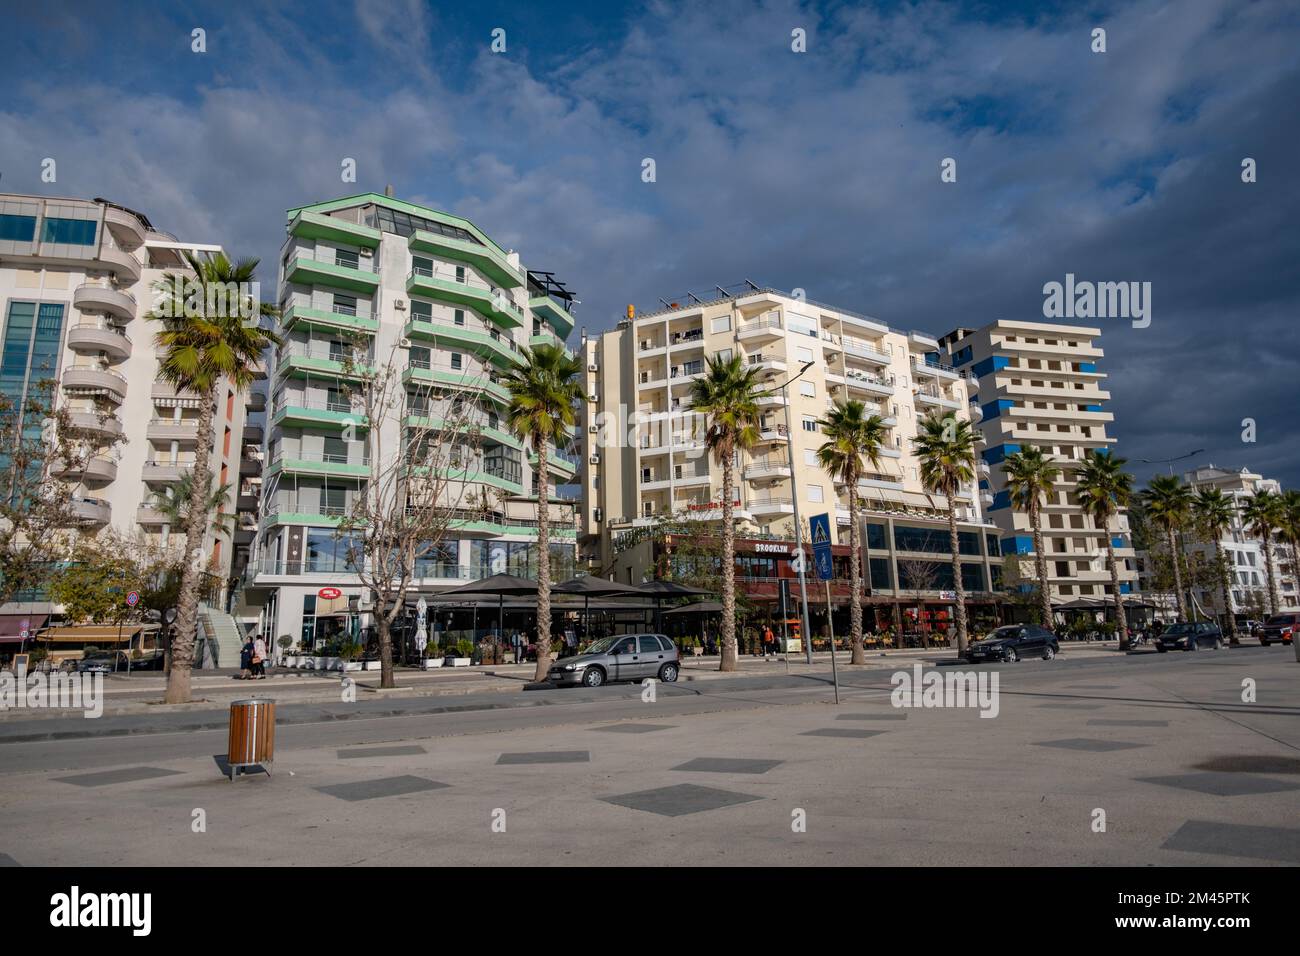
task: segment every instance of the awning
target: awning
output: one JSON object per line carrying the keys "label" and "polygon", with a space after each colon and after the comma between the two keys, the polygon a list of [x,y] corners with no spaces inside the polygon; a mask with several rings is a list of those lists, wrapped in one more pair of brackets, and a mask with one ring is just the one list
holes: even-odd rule
{"label": "awning", "polygon": [[40,634],[37,639],[42,642],[65,643],[123,643],[133,640],[143,629],[142,624],[123,625],[120,629],[116,626],[102,626],[92,625],[49,628]]}
{"label": "awning", "polygon": [[40,614],[6,614],[0,616],[0,642],[22,642],[21,632],[26,624],[27,636],[29,640],[39,628],[43,627],[48,619],[48,615]]}

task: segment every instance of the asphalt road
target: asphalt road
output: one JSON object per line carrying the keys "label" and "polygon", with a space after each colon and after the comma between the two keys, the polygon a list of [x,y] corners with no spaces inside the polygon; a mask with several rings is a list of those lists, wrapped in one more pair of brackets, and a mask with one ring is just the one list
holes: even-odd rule
{"label": "asphalt road", "polygon": [[[998,717],[986,720],[971,708],[894,708],[888,669],[841,668],[841,704],[833,704],[826,670],[773,666],[768,674],[656,686],[652,703],[638,686],[480,693],[451,698],[387,698],[282,705],[273,772],[226,780],[215,757],[225,752],[225,710],[0,722],[0,854],[25,865],[206,864],[732,864],[1179,865],[1300,864],[1300,669],[1290,648],[1244,648],[1192,654],[1105,656],[959,668],[999,677]],[[1255,701],[1243,701],[1243,681],[1253,682]]]}

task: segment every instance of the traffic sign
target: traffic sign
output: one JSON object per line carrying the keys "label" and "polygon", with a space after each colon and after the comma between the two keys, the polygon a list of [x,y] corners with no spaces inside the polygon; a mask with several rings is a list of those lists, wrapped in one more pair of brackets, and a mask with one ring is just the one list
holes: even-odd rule
{"label": "traffic sign", "polygon": [[832,558],[829,516],[827,512],[819,515],[810,516],[810,524],[812,543],[818,578],[823,581],[830,581],[833,577],[833,562]]}
{"label": "traffic sign", "polygon": [[130,607],[134,607],[139,603],[140,597],[139,592],[132,590],[126,596],[126,604]]}

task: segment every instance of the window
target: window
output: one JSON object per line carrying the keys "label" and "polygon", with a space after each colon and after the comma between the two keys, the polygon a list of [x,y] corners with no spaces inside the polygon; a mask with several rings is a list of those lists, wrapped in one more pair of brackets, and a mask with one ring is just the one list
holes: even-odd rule
{"label": "window", "polygon": [[455,281],[459,283],[464,283],[466,280],[465,266],[455,266]]}
{"label": "window", "polygon": [[357,314],[357,297],[338,293],[334,293],[332,303],[332,311],[336,314],[340,314],[354,316]]}
{"label": "window", "polygon": [[725,315],[711,320],[710,327],[712,333],[722,333],[731,330],[731,319],[730,315]]}
{"label": "window", "polygon": [[725,362],[730,361],[732,354],[732,349],[723,349],[718,352],[718,355],[721,361]]}
{"label": "window", "polygon": [[811,382],[801,382],[800,386],[801,396],[816,398],[816,391],[815,384]]}
{"label": "window", "polygon": [[387,208],[377,206],[375,210],[375,221],[378,229],[407,238],[417,230],[456,239],[478,246],[485,245],[479,239],[466,229]]}
{"label": "window", "polygon": [[24,242],[31,242],[35,237],[36,216],[11,215],[0,215],[0,240]]}
{"label": "window", "polygon": [[340,249],[335,249],[335,265],[355,269],[359,268],[359,258],[358,253],[351,251]]}
{"label": "window", "polygon": [[42,242],[77,245],[94,245],[97,225],[94,220],[80,220],[56,218],[46,218],[42,224]]}
{"label": "window", "polygon": [[645,654],[659,654],[663,650],[659,644],[658,638],[654,636],[641,636],[639,639],[640,653]]}
{"label": "window", "polygon": [[806,465],[815,467],[819,466],[816,449],[804,449],[804,460]]}
{"label": "window", "polygon": [[811,432],[818,432],[818,426],[817,419],[813,416],[804,415],[802,421],[802,426],[804,431]]}
{"label": "window", "polygon": [[465,313],[463,309],[455,309],[453,313],[453,320],[455,325],[460,326],[465,326]]}
{"label": "window", "polygon": [[819,485],[809,485],[808,490],[808,498],[810,502],[816,503],[820,503],[824,501],[823,491],[823,487]]}
{"label": "window", "polygon": [[813,361],[813,353],[811,349],[806,347],[796,347],[796,354],[798,361],[802,364]]}
{"label": "window", "polygon": [[452,369],[459,370],[463,367],[462,353],[451,353],[450,358],[450,366]]}

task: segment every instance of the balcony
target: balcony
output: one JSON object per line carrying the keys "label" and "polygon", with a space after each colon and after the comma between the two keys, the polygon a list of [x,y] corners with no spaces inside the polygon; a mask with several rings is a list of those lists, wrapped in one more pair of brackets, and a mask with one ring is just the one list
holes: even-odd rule
{"label": "balcony", "polygon": [[382,241],[382,232],[376,229],[320,213],[305,210],[298,213],[287,228],[289,234],[300,238],[377,249]]}
{"label": "balcony", "polygon": [[121,421],[114,416],[92,412],[72,412],[69,416],[69,423],[73,428],[111,439],[115,439],[121,435],[123,430]]}
{"label": "balcony", "polygon": [[77,367],[71,366],[64,369],[62,375],[62,387],[70,394],[81,396],[102,396],[120,404],[125,397],[127,388],[127,379],[119,373],[111,370],[92,367]]}
{"label": "balcony", "polygon": [[[516,366],[521,360],[514,342],[502,334],[494,327],[470,314],[464,324],[457,324],[453,321],[414,316],[406,325],[403,333],[407,338],[431,342],[435,346],[460,345],[503,368]],[[549,344],[559,345],[558,341],[552,340]]]}
{"label": "balcony", "polygon": [[952,367],[930,362],[920,357],[914,357],[913,366],[916,375],[937,379],[942,378],[956,382],[960,375]]}
{"label": "balcony", "polygon": [[89,497],[72,497],[69,502],[71,513],[79,524],[87,526],[101,526],[107,524],[111,519],[111,509],[108,502],[100,499]]}
{"label": "balcony", "polygon": [[130,293],[115,289],[104,283],[88,282],[76,288],[73,294],[73,306],[81,312],[100,312],[107,313],[125,321],[135,319],[137,310],[137,301]]}
{"label": "balcony", "polygon": [[143,470],[143,480],[149,483],[162,484],[172,483],[180,481],[183,476],[192,470],[193,462],[175,462],[159,459],[146,460]]}
{"label": "balcony", "polygon": [[77,481],[87,484],[102,484],[114,481],[117,476],[118,466],[114,460],[101,456],[87,458],[85,461],[61,462],[54,464],[51,470],[54,475],[70,481]]}
{"label": "balcony", "polygon": [[281,327],[288,332],[299,328],[309,330],[341,330],[356,334],[374,334],[379,328],[379,320],[367,312],[359,313],[357,309],[341,305],[334,306],[330,309],[320,309],[295,303],[285,310],[281,318]]}
{"label": "balcony", "polygon": [[523,325],[523,315],[509,300],[503,291],[479,284],[471,284],[466,273],[463,278],[458,278],[456,272],[447,268],[433,268],[415,267],[407,276],[405,287],[408,294],[426,297],[472,309],[504,327],[517,328]]}
{"label": "balcony", "polygon": [[136,519],[139,524],[147,526],[158,526],[171,524],[173,520],[151,504],[140,504],[137,508]]}
{"label": "balcony", "polygon": [[469,390],[484,393],[502,406],[509,405],[510,394],[507,388],[494,376],[485,376],[472,370],[452,368],[448,365],[434,365],[428,360],[411,359],[402,377],[404,384],[448,386],[461,390]]}
{"label": "balcony", "polygon": [[968,411],[971,421],[976,423],[982,421],[984,414],[982,408],[977,401],[971,400],[968,404]]}
{"label": "balcony", "polygon": [[151,395],[152,399],[155,404],[167,407],[174,407],[178,405],[185,407],[200,407],[203,398],[199,393],[184,389],[178,389],[174,384],[159,381],[152,384]]}
{"label": "balcony", "polygon": [[367,268],[361,268],[361,260],[357,259],[357,265],[351,265],[352,260],[346,257],[338,257],[322,260],[314,258],[305,253],[300,253],[286,263],[285,281],[297,284],[312,285],[316,284],[370,294],[376,291],[380,283],[379,274]]}
{"label": "balcony", "polygon": [[67,346],[74,351],[96,355],[103,352],[113,361],[121,361],[129,357],[132,351],[132,340],[122,331],[107,323],[85,322],[69,326],[67,334]]}
{"label": "balcony", "polygon": [[283,395],[275,405],[273,417],[274,424],[340,428],[350,425],[360,428],[368,428],[368,421],[361,412],[353,409],[349,403]]}
{"label": "balcony", "polygon": [[280,350],[277,365],[277,375],[282,376],[309,377],[313,375],[332,377],[361,378],[372,372],[373,356],[365,349],[335,349],[325,343],[309,342],[293,342]]}
{"label": "balcony", "polygon": [[119,282],[128,285],[136,283],[140,279],[142,271],[142,265],[130,252],[110,246],[102,245],[97,259],[114,272]]}
{"label": "balcony", "polygon": [[170,442],[174,441],[185,445],[192,445],[197,443],[198,435],[198,419],[180,419],[154,418],[149,421],[146,430],[146,437],[150,440],[165,442]]}
{"label": "balcony", "polygon": [[879,366],[887,366],[891,364],[893,358],[878,349],[868,340],[854,338],[846,335],[841,338],[842,345],[846,358],[859,360]]}
{"label": "balcony", "polygon": [[572,332],[574,325],[574,319],[570,313],[560,302],[548,295],[530,296],[529,303],[530,309],[536,314],[540,316],[565,339]]}
{"label": "balcony", "polygon": [[981,459],[976,462],[976,469],[977,475],[987,477],[991,474],[991,469],[989,463]]}
{"label": "balcony", "polygon": [[958,401],[943,394],[936,389],[928,387],[922,387],[916,391],[915,398],[918,404],[926,406],[944,408],[952,410],[959,410],[962,406]]}
{"label": "balcony", "polygon": [[790,461],[784,456],[765,456],[751,461],[745,465],[742,477],[746,480],[775,480],[792,477]]}
{"label": "balcony", "polygon": [[[302,474],[363,479],[369,476],[369,460],[364,455],[351,459],[344,455],[301,453],[293,456],[280,454],[275,457],[263,475],[268,479],[277,474]],[[255,466],[254,473],[260,473],[260,463],[249,459],[244,459],[241,463],[241,475],[245,473],[243,461],[252,461]]]}
{"label": "balcony", "polygon": [[[552,449],[548,455],[548,471],[552,474],[572,479],[575,475],[578,467],[577,463],[560,456]],[[529,457],[530,464],[536,469],[538,464],[538,456],[532,453]]]}
{"label": "balcony", "polygon": [[747,340],[759,341],[784,337],[784,329],[779,315],[766,315],[755,320],[739,325],[737,329],[737,338],[742,341]]}
{"label": "balcony", "polygon": [[758,498],[749,500],[744,507],[754,516],[794,514],[794,501],[789,498]]}
{"label": "balcony", "polygon": [[408,247],[412,253],[424,252],[441,258],[455,260],[470,265],[502,287],[508,289],[524,286],[525,277],[510,263],[505,254],[493,245],[482,244],[422,230],[415,230],[407,239]]}
{"label": "balcony", "polygon": [[247,412],[260,413],[266,410],[267,399],[265,392],[254,391],[249,393],[247,401]]}
{"label": "balcony", "polygon": [[895,386],[886,380],[865,374],[852,369],[846,369],[844,379],[846,388],[851,391],[856,390],[872,395],[885,396],[892,396],[895,392]]}
{"label": "balcony", "polygon": [[147,237],[147,231],[144,225],[135,214],[110,206],[104,206],[104,218],[105,224],[117,239],[129,248],[137,248],[144,243]]}
{"label": "balcony", "polygon": [[264,429],[262,425],[258,424],[251,424],[246,421],[243,431],[243,442],[256,445],[262,445],[264,438]]}
{"label": "balcony", "polygon": [[788,401],[785,395],[780,392],[772,392],[774,393],[760,395],[756,400],[756,404],[760,408],[783,407],[787,405]]}
{"label": "balcony", "polygon": [[750,356],[747,368],[755,370],[763,374],[785,373],[787,369],[787,364],[783,359],[772,356],[767,357],[761,356]]}

